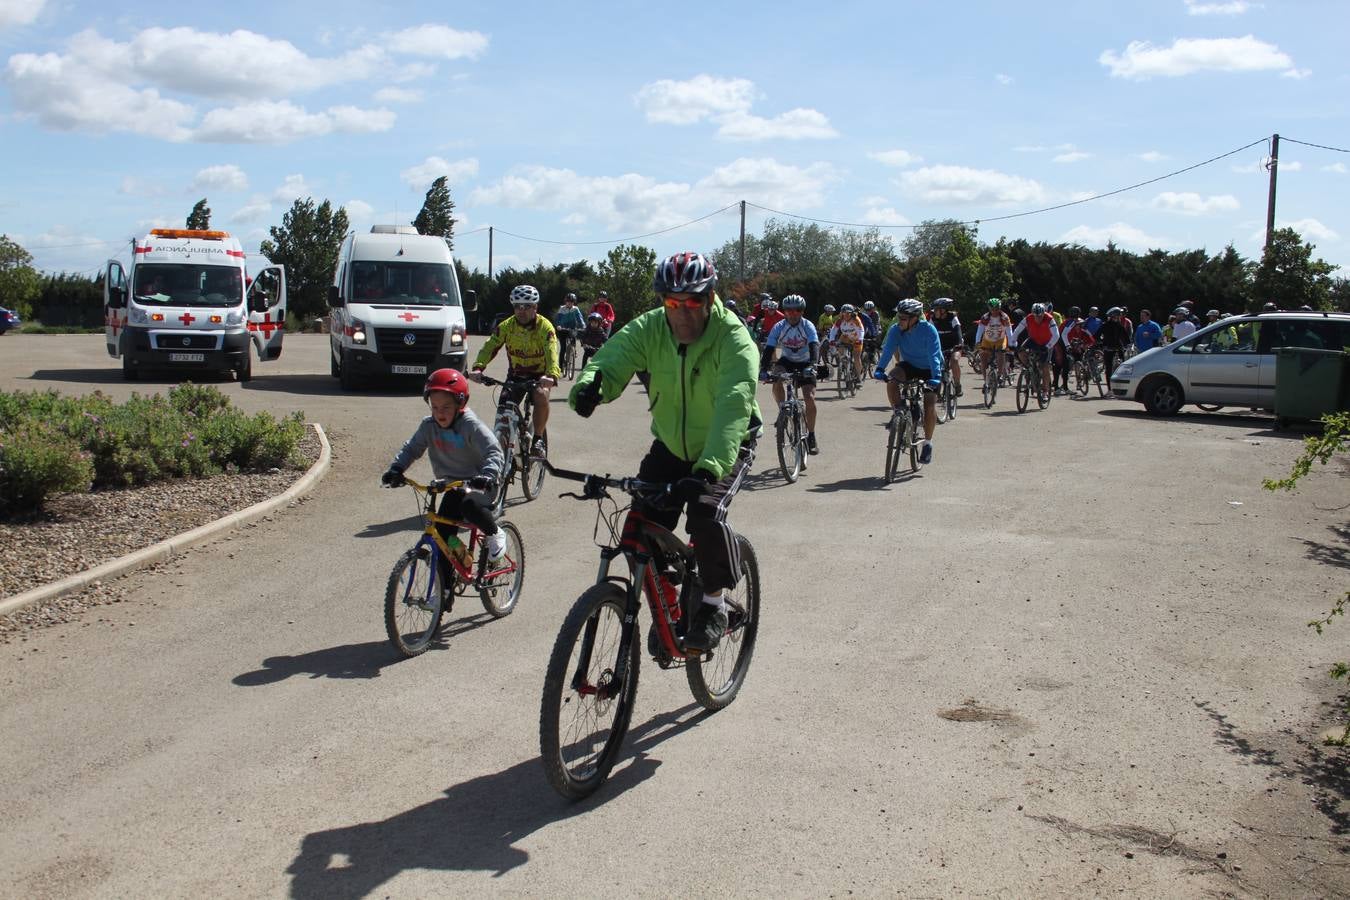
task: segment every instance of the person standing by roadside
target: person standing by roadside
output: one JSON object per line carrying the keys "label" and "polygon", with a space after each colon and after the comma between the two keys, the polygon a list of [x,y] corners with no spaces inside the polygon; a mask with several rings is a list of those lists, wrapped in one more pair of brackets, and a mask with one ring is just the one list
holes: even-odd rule
{"label": "person standing by roadside", "polygon": [[1183,306],[1179,306],[1174,311],[1177,320],[1173,323],[1172,336],[1174,341],[1182,340],[1192,334],[1196,331],[1196,324],[1191,320],[1189,311]]}
{"label": "person standing by roadside", "polygon": [[1137,351],[1141,352],[1151,349],[1163,341],[1163,330],[1153,318],[1150,310],[1143,308],[1140,312],[1141,320],[1134,333],[1133,341]]}
{"label": "person standing by roadside", "polygon": [[1083,325],[1090,335],[1095,338],[1103,322],[1099,315],[1099,307],[1093,306],[1088,309],[1088,314],[1084,321]]}
{"label": "person standing by roadside", "polygon": [[1103,353],[1105,372],[1108,379],[1115,368],[1124,358],[1125,347],[1129,341],[1129,335],[1123,323],[1123,310],[1119,307],[1112,307],[1108,312],[1107,320],[1102,326],[1097,335],[1098,344]]}

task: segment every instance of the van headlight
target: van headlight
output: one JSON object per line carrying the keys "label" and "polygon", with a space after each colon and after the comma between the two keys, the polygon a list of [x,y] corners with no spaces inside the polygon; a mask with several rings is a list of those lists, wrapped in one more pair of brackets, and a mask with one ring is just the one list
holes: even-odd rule
{"label": "van headlight", "polygon": [[1116,367],[1111,377],[1113,379],[1119,379],[1123,380],[1130,379],[1133,373],[1133,363],[1122,363]]}
{"label": "van headlight", "polygon": [[463,346],[465,342],[466,330],[464,326],[455,324],[451,326],[450,333],[450,344],[452,348],[458,348]]}
{"label": "van headlight", "polygon": [[149,320],[147,312],[143,308],[133,305],[129,305],[128,312],[128,322],[131,324],[147,324]]}
{"label": "van headlight", "polygon": [[243,324],[243,312],[239,310],[233,310],[227,314],[225,322],[226,326],[237,326]]}
{"label": "van headlight", "polygon": [[367,341],[366,327],[365,323],[358,319],[352,320],[352,340],[354,344],[366,345]]}

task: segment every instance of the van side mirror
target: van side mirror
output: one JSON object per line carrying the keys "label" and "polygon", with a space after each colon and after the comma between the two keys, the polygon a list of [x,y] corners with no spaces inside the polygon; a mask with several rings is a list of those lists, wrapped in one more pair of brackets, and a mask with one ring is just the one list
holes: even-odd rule
{"label": "van side mirror", "polygon": [[330,285],[328,295],[328,307],[339,307],[344,305],[339,293],[339,288],[335,285]]}
{"label": "van side mirror", "polygon": [[463,293],[463,303],[464,309],[468,312],[475,311],[477,307],[476,292],[473,290],[465,290]]}
{"label": "van side mirror", "polygon": [[109,300],[108,304],[109,308],[119,309],[125,307],[126,303],[126,291],[124,287],[119,287],[115,286],[109,288]]}
{"label": "van side mirror", "polygon": [[250,295],[248,307],[250,312],[255,312],[264,313],[269,309],[268,296],[259,290]]}

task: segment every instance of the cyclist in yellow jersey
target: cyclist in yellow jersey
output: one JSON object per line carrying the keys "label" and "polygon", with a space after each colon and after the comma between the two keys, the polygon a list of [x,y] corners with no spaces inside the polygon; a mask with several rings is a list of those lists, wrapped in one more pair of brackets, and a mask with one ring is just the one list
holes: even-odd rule
{"label": "cyclist in yellow jersey", "polygon": [[500,322],[475,359],[469,378],[481,383],[483,370],[501,348],[505,346],[508,357],[508,377],[538,379],[533,396],[533,454],[542,455],[549,412],[550,389],[557,384],[562,373],[559,363],[559,344],[554,327],[546,318],[538,314],[539,292],[532,285],[517,285],[510,294],[514,314]]}
{"label": "cyclist in yellow jersey", "polygon": [[818,320],[816,327],[818,335],[823,337],[828,334],[836,319],[835,308],[832,304],[826,304],[823,308],[822,313]]}

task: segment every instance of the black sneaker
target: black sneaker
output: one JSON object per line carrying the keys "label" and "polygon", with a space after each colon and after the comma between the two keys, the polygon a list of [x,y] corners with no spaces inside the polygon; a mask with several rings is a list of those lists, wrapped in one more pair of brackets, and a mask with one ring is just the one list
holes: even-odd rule
{"label": "black sneaker", "polygon": [[963,396],[963,390],[962,385],[958,383],[955,386],[955,395],[959,398]]}
{"label": "black sneaker", "polygon": [[707,603],[702,603],[691,619],[689,630],[684,639],[684,646],[686,650],[706,652],[717,646],[728,625],[728,616],[724,606],[717,606]]}
{"label": "black sneaker", "polygon": [[808,453],[811,455],[818,455],[819,449],[814,432],[809,432],[806,439]]}

